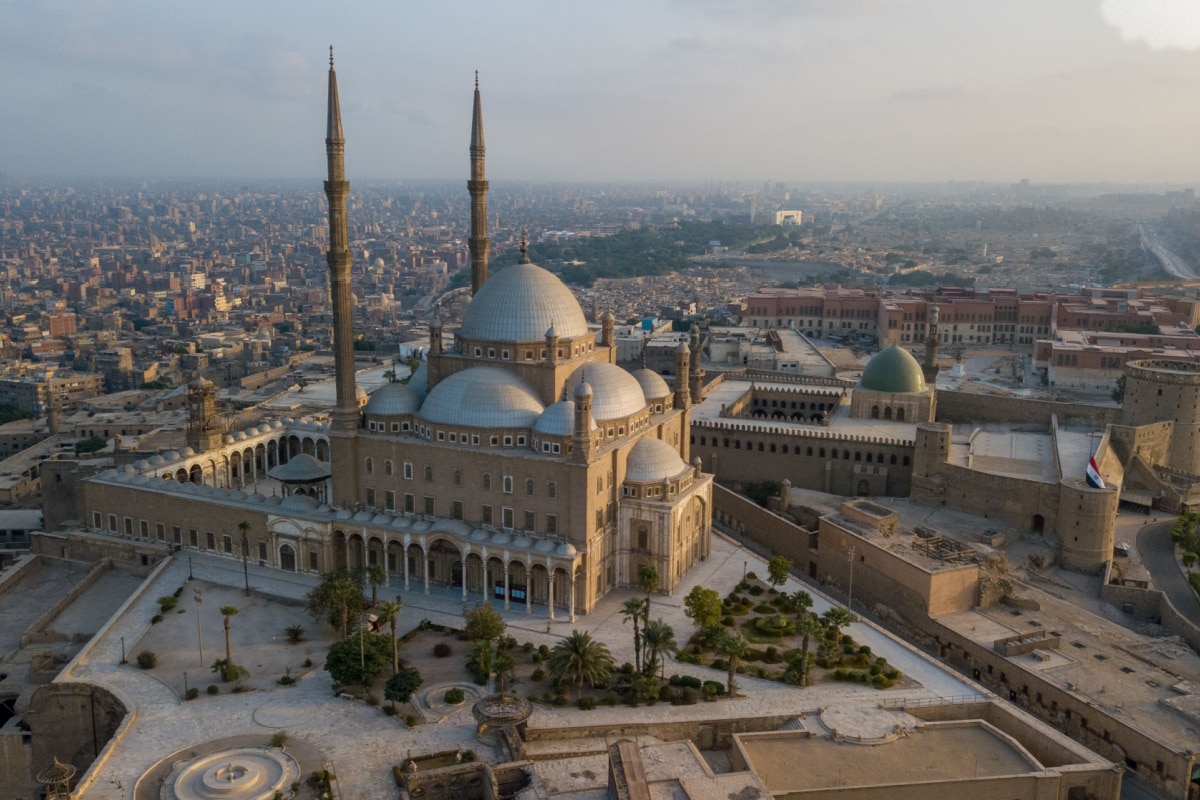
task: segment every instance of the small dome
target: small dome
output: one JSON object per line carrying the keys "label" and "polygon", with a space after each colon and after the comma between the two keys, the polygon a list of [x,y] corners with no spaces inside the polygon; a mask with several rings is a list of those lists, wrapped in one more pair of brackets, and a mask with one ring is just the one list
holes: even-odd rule
{"label": "small dome", "polygon": [[434,387],[420,409],[420,416],[430,422],[484,428],[530,428],[545,409],[534,390],[518,376],[506,370],[494,367],[481,366],[467,369],[449,376]]}
{"label": "small dome", "polygon": [[575,387],[574,396],[577,398],[591,397],[594,393],[592,388],[586,380],[581,380],[579,384]]}
{"label": "small dome", "polygon": [[534,546],[534,551],[541,553],[550,553],[555,550],[556,546],[554,540],[545,539],[543,540],[539,540]]}
{"label": "small dome", "polygon": [[405,384],[395,382],[385,384],[374,391],[371,395],[364,409],[364,414],[390,416],[416,413],[421,405],[421,398],[413,388]]}
{"label": "small dome", "polygon": [[[569,436],[573,433],[574,415],[574,402],[564,400],[551,404],[536,421],[532,429],[537,434],[556,436]],[[595,430],[597,426],[593,418],[590,424],[590,429]]]}
{"label": "small dome", "polygon": [[283,509],[299,511],[310,511],[315,510],[320,505],[316,499],[304,494],[297,493],[289,496],[280,503],[280,508]]}
{"label": "small dome", "polygon": [[369,522],[374,518],[372,512],[365,510],[363,510],[356,513],[353,518],[353,521],[360,522]]}
{"label": "small dome", "polygon": [[527,549],[532,545],[533,541],[529,536],[523,535],[518,535],[513,540],[511,546],[518,549]]}
{"label": "small dome", "polygon": [[331,474],[329,466],[306,453],[301,453],[292,457],[285,463],[269,470],[268,474],[270,478],[284,482],[310,482],[329,478]]}
{"label": "small dome", "polygon": [[225,434],[222,439],[223,444],[233,444],[235,440],[233,436],[229,434]]}
{"label": "small dome", "polygon": [[185,447],[180,453],[182,457],[187,458],[196,455],[195,451],[190,447]]}
{"label": "small dome", "polygon": [[651,436],[645,436],[631,448],[626,463],[625,480],[635,482],[657,482],[674,478],[693,470],[680,457],[678,452],[671,446],[662,441]]}
{"label": "small dome", "polygon": [[533,264],[519,264],[493,274],[473,298],[463,317],[460,334],[463,339],[515,342],[541,340],[548,328],[554,326],[559,337],[570,338],[588,335],[589,330],[583,312],[571,291],[561,280],[549,272]]}
{"label": "small dome", "polygon": [[578,369],[567,381],[565,389],[574,389],[585,383],[591,387],[593,396],[592,413],[596,420],[608,420],[628,417],[645,409],[646,401],[641,386],[631,373],[615,365],[604,362],[589,362]]}
{"label": "small dome", "polygon": [[891,346],[874,356],[867,365],[860,380],[859,388],[871,391],[894,393],[917,393],[927,391],[922,369],[918,361],[905,349],[898,346]]}
{"label": "small dome", "polygon": [[162,456],[158,455],[155,455],[150,457],[147,461],[148,464],[152,466],[160,466],[166,463]]}
{"label": "small dome", "polygon": [[360,386],[356,386],[355,391],[355,396],[357,401],[362,402],[368,400],[368,395],[366,391]]}
{"label": "small dome", "polygon": [[631,373],[640,386],[646,399],[664,399],[671,393],[671,389],[664,379],[654,371],[647,368],[641,368]]}
{"label": "small dome", "polygon": [[569,543],[563,542],[556,549],[555,554],[560,557],[573,558],[577,555],[577,549]]}

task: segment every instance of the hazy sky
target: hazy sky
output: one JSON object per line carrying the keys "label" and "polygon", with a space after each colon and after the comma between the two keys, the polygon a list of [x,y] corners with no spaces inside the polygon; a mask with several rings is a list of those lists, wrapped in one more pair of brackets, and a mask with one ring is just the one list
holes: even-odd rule
{"label": "hazy sky", "polygon": [[326,2],[303,0],[90,0],[83,2],[0,0],[0,171],[18,175],[317,177],[323,172],[324,96],[328,44],[335,46],[351,178],[466,178],[473,69],[481,70],[490,178],[542,180],[928,180],[1200,182],[1200,0],[693,0]]}

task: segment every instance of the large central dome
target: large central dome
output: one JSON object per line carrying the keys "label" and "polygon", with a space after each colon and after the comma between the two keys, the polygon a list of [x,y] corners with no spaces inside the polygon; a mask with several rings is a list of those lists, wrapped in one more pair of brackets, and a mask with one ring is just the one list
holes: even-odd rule
{"label": "large central dome", "polygon": [[913,393],[926,392],[927,388],[919,362],[906,350],[898,346],[891,346],[874,356],[866,366],[859,383],[860,388],[867,390],[894,393]]}
{"label": "large central dome", "polygon": [[549,328],[554,327],[558,337],[564,339],[587,335],[589,331],[580,305],[565,284],[551,273],[535,265],[526,263],[507,268],[492,275],[474,297],[464,315],[459,335],[465,339],[507,342],[542,340]]}

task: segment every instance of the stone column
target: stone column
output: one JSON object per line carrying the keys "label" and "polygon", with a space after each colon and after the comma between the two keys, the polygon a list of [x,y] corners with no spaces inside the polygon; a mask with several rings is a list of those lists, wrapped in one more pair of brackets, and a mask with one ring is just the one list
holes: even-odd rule
{"label": "stone column", "polygon": [[482,569],[482,587],[483,599],[485,603],[490,603],[492,598],[492,588],[490,585],[489,577],[488,554],[485,547],[482,551],[481,561]]}
{"label": "stone column", "polygon": [[430,576],[429,555],[426,549],[422,546],[422,552],[424,564],[424,595],[430,595]]}
{"label": "stone column", "polygon": [[525,591],[526,609],[526,615],[531,615],[532,575],[532,561],[530,557],[527,557],[526,564],[526,587]]}
{"label": "stone column", "polygon": [[555,578],[555,574],[553,566],[547,558],[547,570],[549,575],[548,584],[548,617],[551,621],[555,619],[554,590]]}
{"label": "stone column", "polygon": [[509,555],[506,550],[503,554],[504,562],[504,608],[506,611],[510,609],[510,576]]}
{"label": "stone column", "polygon": [[470,553],[470,545],[465,545],[462,554],[462,600],[465,607],[467,600],[468,592],[467,588],[468,580],[468,557]]}
{"label": "stone column", "polygon": [[569,612],[571,624],[576,621],[575,605],[576,601],[576,580],[574,570],[572,569],[570,580]]}

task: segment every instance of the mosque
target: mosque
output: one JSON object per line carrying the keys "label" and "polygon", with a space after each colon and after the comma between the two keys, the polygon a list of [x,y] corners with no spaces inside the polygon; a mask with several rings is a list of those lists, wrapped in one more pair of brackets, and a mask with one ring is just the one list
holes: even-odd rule
{"label": "mosque", "polygon": [[[278,420],[226,435],[217,421],[214,386],[198,377],[189,387],[188,447],[103,470],[81,483],[82,513],[92,532],[255,559],[283,570],[317,572],[381,565],[408,590],[460,586],[465,603],[483,599],[548,615],[586,613],[612,588],[636,584],[641,565],[655,566],[661,591],[671,592],[686,571],[709,554],[713,478],[689,459],[689,415],[701,389],[698,336],[676,352],[676,387],[649,369],[629,371],[617,366],[613,317],[605,314],[598,332],[590,328],[575,297],[557,277],[522,257],[520,264],[489,277],[484,134],[478,82],[475,88],[470,154],[472,300],[459,328],[448,338],[437,319],[430,325],[431,345],[427,358],[407,383],[389,382],[368,397],[355,385],[344,144],[336,76],[330,59],[327,150],[330,247],[327,253],[334,318],[336,405],[327,419]],[[283,492],[267,496],[254,489],[264,474],[279,483]]]}

